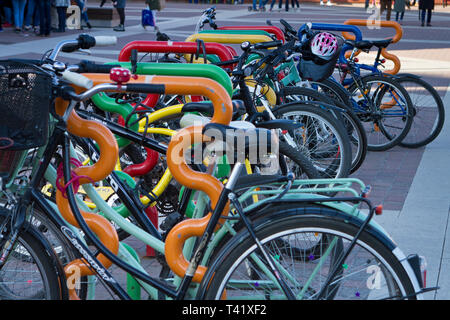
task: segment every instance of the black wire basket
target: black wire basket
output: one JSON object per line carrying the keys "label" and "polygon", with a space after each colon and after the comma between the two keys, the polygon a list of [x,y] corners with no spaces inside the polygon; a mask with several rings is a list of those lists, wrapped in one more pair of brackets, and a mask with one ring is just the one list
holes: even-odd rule
{"label": "black wire basket", "polygon": [[0,175],[4,177],[14,170],[21,153],[29,149],[39,147],[45,145],[48,138],[49,115],[50,107],[52,100],[52,77],[39,67],[19,61],[9,60],[7,61],[0,61]]}

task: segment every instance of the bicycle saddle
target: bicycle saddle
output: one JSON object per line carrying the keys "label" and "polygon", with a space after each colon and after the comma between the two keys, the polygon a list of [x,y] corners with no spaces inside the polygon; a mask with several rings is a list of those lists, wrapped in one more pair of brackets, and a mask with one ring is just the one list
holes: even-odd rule
{"label": "bicycle saddle", "polygon": [[369,50],[373,45],[374,44],[370,41],[366,40],[357,41],[353,40],[348,40],[344,43],[346,43],[358,49],[363,50]]}

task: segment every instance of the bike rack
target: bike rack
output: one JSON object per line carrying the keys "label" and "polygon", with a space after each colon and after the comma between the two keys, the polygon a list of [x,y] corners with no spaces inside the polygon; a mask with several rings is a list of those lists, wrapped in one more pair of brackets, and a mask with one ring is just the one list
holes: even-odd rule
{"label": "bike rack", "polygon": [[[126,62],[130,60],[131,52],[133,50],[137,50],[138,52],[153,53],[169,53],[192,54],[198,53],[198,47],[197,43],[189,42],[160,41],[159,41],[132,41],[123,47],[119,54],[118,61],[122,62]],[[234,50],[230,50],[230,48],[219,43],[207,42],[209,43],[205,43],[205,49],[207,54],[213,54],[218,56],[221,61],[227,61],[233,59],[236,54]]]}
{"label": "bike rack", "polygon": [[[214,114],[210,122],[216,123],[227,124],[231,121],[233,108],[229,92],[219,83],[211,79],[200,77],[168,76],[148,76],[138,75],[127,83],[144,83],[163,84],[165,88],[165,94],[184,95],[194,95],[205,96],[214,104]],[[189,264],[182,252],[184,243],[187,239],[196,236],[201,236],[208,223],[211,213],[200,219],[191,219],[185,220],[175,226],[167,236],[165,244],[165,252],[168,265],[176,275],[183,277]],[[211,207],[214,209],[224,185],[215,178],[207,174],[194,171],[185,163],[184,157],[180,158],[178,162],[167,156],[167,162],[168,168],[175,179],[181,184],[189,188],[205,192],[211,200]],[[202,139],[202,126],[192,126],[178,131],[170,141],[166,154],[178,155],[184,149],[190,146],[190,142]],[[94,85],[110,82],[107,74],[83,74],[92,80]],[[199,266],[192,281],[199,282],[206,271],[205,267]],[[223,72],[220,67],[207,65]],[[175,68],[181,64],[168,64]],[[229,208],[228,204],[223,211],[226,212]],[[200,65],[196,68],[206,67],[204,65]],[[113,158],[114,165],[117,158]]]}
{"label": "bike rack", "polygon": [[282,40],[284,44],[285,40],[285,37],[283,31],[279,28],[275,26],[223,26],[225,27],[220,27],[216,30],[259,30],[266,31],[267,33],[275,35],[278,40]]}
{"label": "bike rack", "polygon": [[[395,30],[395,34],[392,39],[392,43],[396,43],[402,38],[403,32],[402,28],[400,24],[394,21],[376,21],[375,24],[371,24],[374,26],[377,26],[385,28],[392,28]],[[394,63],[394,67],[389,70],[385,70],[384,73],[395,75],[400,71],[401,65],[400,59],[395,55],[387,52],[386,48],[381,49],[381,55],[388,60],[392,61]],[[360,19],[349,19],[344,22],[345,25],[364,26],[369,26],[368,20]],[[353,35],[343,32],[344,38],[351,40],[356,40]],[[360,49],[356,54],[357,56],[360,52]],[[347,58],[350,55],[346,55]]]}
{"label": "bike rack", "polygon": [[256,43],[274,41],[270,36],[263,34],[239,34],[217,33],[196,33],[186,38],[185,42],[194,42],[198,40],[202,40],[206,43],[216,42],[222,44],[240,44],[243,42],[247,41],[253,44]]}
{"label": "bike rack", "polygon": [[[110,130],[98,122],[82,119],[73,109],[67,121],[67,128],[68,132],[81,137],[87,137],[96,141],[99,146],[100,152],[100,156],[97,162],[91,166],[83,166],[73,169],[73,175],[80,177],[79,185],[104,180],[114,169],[118,155],[118,146],[116,140]],[[97,214],[80,210],[88,225],[112,253],[117,254],[119,247],[119,240],[116,230],[108,220]],[[64,218],[72,225],[79,227],[72,211],[68,200],[60,189],[58,188],[56,192],[56,202],[59,210]],[[88,275],[93,275],[94,273],[82,259],[76,259],[67,264],[64,268],[67,277],[72,277],[77,274],[81,276]],[[55,101],[55,110],[60,116],[64,115],[69,103],[58,97]],[[98,256],[98,260],[107,268],[113,263],[102,254]],[[71,299],[79,299],[74,288],[69,288],[69,295]],[[60,181],[64,187],[66,182]],[[83,91],[78,88],[79,92]]]}

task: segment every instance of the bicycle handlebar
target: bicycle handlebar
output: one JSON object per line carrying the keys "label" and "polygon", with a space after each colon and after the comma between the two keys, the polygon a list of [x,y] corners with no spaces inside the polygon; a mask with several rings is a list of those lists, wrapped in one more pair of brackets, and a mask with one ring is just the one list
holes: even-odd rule
{"label": "bicycle handlebar", "polygon": [[66,70],[61,74],[62,78],[70,83],[82,88],[91,89],[93,85],[93,81],[86,77],[81,74],[76,73],[68,70]]}

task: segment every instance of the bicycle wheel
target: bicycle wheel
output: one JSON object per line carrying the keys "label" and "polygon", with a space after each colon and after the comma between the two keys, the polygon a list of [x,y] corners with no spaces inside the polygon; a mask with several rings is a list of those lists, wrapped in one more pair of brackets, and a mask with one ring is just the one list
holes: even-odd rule
{"label": "bicycle wheel", "polygon": [[343,102],[317,91],[313,89],[298,87],[286,87],[281,90],[280,94],[283,98],[283,101],[321,101],[330,105],[334,105],[345,110],[345,112],[339,112],[340,117],[337,119],[341,121],[346,129],[351,142],[352,154],[352,161],[350,173],[354,172],[361,166],[365,159],[367,152],[367,137],[362,124],[352,110]]}
{"label": "bicycle wheel", "polygon": [[[45,237],[52,247],[62,265],[65,266],[70,262],[81,257],[73,249],[67,238],[63,235],[58,227],[50,221],[51,220],[34,205],[33,211],[30,215],[29,222],[41,235]],[[87,296],[88,288],[87,284],[88,280],[86,276],[84,276],[79,279],[79,285],[76,291],[78,296],[81,300],[85,300]]]}
{"label": "bicycle wheel", "polygon": [[331,79],[324,79],[319,82],[309,81],[309,83],[312,87],[312,88],[316,90],[320,93],[322,93],[329,97],[342,102],[349,107],[353,107],[350,97],[349,92],[339,83]]}
{"label": "bicycle wheel", "polygon": [[296,103],[294,104],[281,105],[273,110],[274,115],[278,118],[294,120],[302,125],[297,129],[287,131],[279,138],[289,143],[288,136],[296,143],[295,147],[303,153],[314,165],[316,169],[323,178],[328,178],[347,177],[350,171],[352,159],[350,141],[343,125],[336,120],[330,113],[314,106]]}
{"label": "bicycle wheel", "polygon": [[[304,208],[305,214],[299,215],[297,209],[295,213],[286,211],[277,213],[277,218],[273,217],[254,224],[257,237],[279,268],[282,275],[290,288],[298,299],[317,299],[323,284],[358,231],[358,227],[339,218],[339,212],[329,208],[323,209],[329,214],[337,214],[334,218],[307,212],[317,211],[318,207]],[[413,295],[414,289],[408,274],[389,248],[370,232],[363,231],[346,260],[339,267],[337,275],[328,288],[324,288],[322,299],[397,299]],[[198,298],[209,299],[286,299],[284,295],[270,273],[266,271],[267,267],[257,246],[245,230],[241,230],[223,249],[211,265],[203,279]],[[314,254],[310,252],[314,243]],[[329,240],[319,242],[318,238]],[[291,246],[297,250],[290,250]]]}
{"label": "bicycle wheel", "polygon": [[[37,236],[38,231],[34,227],[26,222],[24,227],[20,232],[17,241],[3,266],[0,271],[0,298],[7,300],[57,300],[62,299],[60,288],[62,282],[59,278],[55,269],[56,262],[49,254],[46,247]],[[5,216],[8,213],[6,209],[1,209],[0,223],[4,222]]]}
{"label": "bicycle wheel", "polygon": [[417,148],[428,144],[431,142],[438,136],[442,129],[445,118],[445,109],[441,98],[436,90],[428,83],[422,79],[414,76],[404,75],[399,75],[399,77],[395,78],[407,91],[411,99],[413,107],[413,119],[411,127],[405,138],[401,141],[399,145],[409,148]]}
{"label": "bicycle wheel", "polygon": [[401,142],[408,133],[413,120],[412,107],[412,102],[407,92],[395,79],[377,75],[371,75],[361,78],[362,88],[355,83],[350,86],[348,90],[357,104],[355,112],[359,117],[365,128],[368,141],[368,151],[385,151],[395,146]]}

